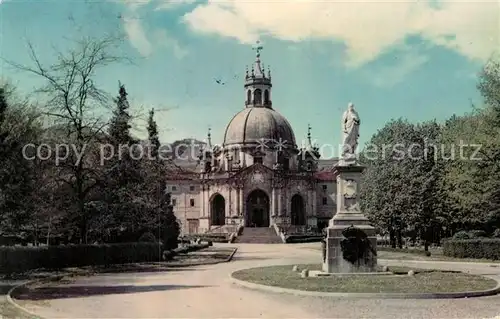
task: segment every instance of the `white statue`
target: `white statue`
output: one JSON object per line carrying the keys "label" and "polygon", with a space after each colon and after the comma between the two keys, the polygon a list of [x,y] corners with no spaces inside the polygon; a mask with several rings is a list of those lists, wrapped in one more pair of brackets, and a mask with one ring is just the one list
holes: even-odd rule
{"label": "white statue", "polygon": [[345,159],[351,159],[355,157],[355,152],[358,145],[359,132],[359,128],[360,122],[359,116],[354,107],[353,103],[349,103],[347,111],[344,112],[342,120],[343,135],[342,158]]}

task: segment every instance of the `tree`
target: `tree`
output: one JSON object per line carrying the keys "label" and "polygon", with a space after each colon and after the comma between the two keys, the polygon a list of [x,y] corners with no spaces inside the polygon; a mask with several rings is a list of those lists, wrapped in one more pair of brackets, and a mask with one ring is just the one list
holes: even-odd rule
{"label": "tree", "polygon": [[130,134],[130,130],[131,126],[130,124],[131,118],[130,114],[128,113],[129,105],[127,98],[128,93],[126,91],[124,85],[120,84],[119,87],[119,96],[115,99],[116,107],[113,113],[113,117],[110,122],[109,130],[108,130],[111,141],[116,145],[130,145],[132,141]]}
{"label": "tree", "polygon": [[161,207],[163,214],[163,219],[162,223],[163,227],[163,241],[164,249],[169,250],[174,249],[178,247],[178,238],[180,234],[180,227],[176,217],[174,213],[173,207],[171,203],[171,193],[164,194],[164,199],[162,202]]}
{"label": "tree", "polygon": [[0,211],[1,215],[0,224],[0,233],[21,236],[24,240],[31,235],[24,226],[32,219],[34,204],[31,197],[36,188],[35,171],[33,166],[26,158],[23,153],[23,147],[29,143],[36,143],[41,131],[40,115],[25,101],[16,100],[15,90],[7,85],[2,85],[0,89],[0,181]]}
{"label": "tree", "polygon": [[38,57],[33,46],[28,44],[33,66],[27,66],[12,62],[8,63],[21,70],[36,75],[45,81],[45,86],[37,90],[45,100],[46,113],[57,120],[65,128],[67,139],[63,142],[72,146],[72,150],[64,164],[59,167],[58,180],[66,183],[70,187],[73,205],[68,207],[68,221],[76,226],[78,240],[83,243],[87,243],[88,227],[92,217],[87,207],[89,194],[103,179],[102,174],[91,153],[87,150],[87,146],[96,142],[102,137],[103,129],[108,123],[101,117],[96,117],[102,109],[107,107],[109,99],[107,94],[96,86],[95,75],[101,69],[124,59],[112,53],[117,43],[116,38],[95,38],[87,37],[75,42],[75,46],[66,53],[56,52],[57,62],[50,65],[44,65]]}
{"label": "tree", "polygon": [[148,137],[152,158],[155,159],[158,157],[160,148],[160,144],[157,124],[154,118],[155,113],[153,108],[149,111],[148,124],[147,130],[148,132]]}

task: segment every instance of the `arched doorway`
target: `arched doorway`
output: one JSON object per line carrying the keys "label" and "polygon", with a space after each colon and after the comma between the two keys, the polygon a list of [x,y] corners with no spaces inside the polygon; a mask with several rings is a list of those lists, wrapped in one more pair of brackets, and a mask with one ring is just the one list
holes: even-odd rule
{"label": "arched doorway", "polygon": [[246,208],[246,217],[245,221],[246,227],[269,227],[270,223],[269,216],[270,218],[269,209],[270,211],[269,197],[264,191],[260,190],[253,190],[249,195],[247,199]]}
{"label": "arched doorway", "polygon": [[297,194],[292,197],[291,204],[291,224],[294,225],[305,225],[306,223],[305,208],[304,201],[302,196],[298,194]]}
{"label": "arched doorway", "polygon": [[210,216],[211,226],[220,226],[225,225],[225,200],[223,196],[219,194],[217,194],[212,198],[211,205]]}

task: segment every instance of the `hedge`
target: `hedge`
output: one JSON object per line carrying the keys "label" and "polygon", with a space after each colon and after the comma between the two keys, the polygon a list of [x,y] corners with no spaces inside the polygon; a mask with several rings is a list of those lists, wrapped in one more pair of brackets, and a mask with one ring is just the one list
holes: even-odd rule
{"label": "hedge", "polygon": [[286,235],[285,242],[288,243],[303,243],[316,242],[320,242],[324,237],[325,236],[317,235],[319,236],[313,235],[288,235],[287,237]]}
{"label": "hedge", "polygon": [[144,243],[137,243],[101,244],[95,245],[66,245],[35,247],[14,246],[6,247],[0,247],[0,273],[20,273],[30,270],[42,268],[47,269],[59,269],[69,267],[77,267],[99,265],[105,265],[142,262],[152,262],[161,260],[161,255],[162,247],[157,243]]}
{"label": "hedge", "polygon": [[445,256],[459,258],[468,258],[481,259],[500,260],[500,238],[477,238],[475,239],[448,239],[443,241],[443,253]]}
{"label": "hedge", "polygon": [[431,254],[429,251],[425,252],[427,251],[420,249],[404,249],[388,247],[380,246],[379,247],[377,243],[377,250],[380,251],[392,252],[401,253],[407,253],[420,255],[431,256]]}

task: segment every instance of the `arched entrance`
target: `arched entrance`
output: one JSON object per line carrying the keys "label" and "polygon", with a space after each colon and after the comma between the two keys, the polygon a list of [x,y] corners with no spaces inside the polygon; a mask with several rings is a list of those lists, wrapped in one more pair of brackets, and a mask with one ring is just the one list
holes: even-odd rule
{"label": "arched entrance", "polygon": [[220,226],[225,225],[225,200],[223,196],[219,194],[217,194],[212,198],[211,205],[210,216],[211,226]]}
{"label": "arched entrance", "polygon": [[298,194],[297,194],[292,197],[291,204],[291,224],[294,225],[305,225],[306,223],[305,208],[304,201],[302,196]]}
{"label": "arched entrance", "polygon": [[246,217],[245,221],[246,227],[269,227],[270,223],[269,216],[270,218],[269,209],[270,211],[269,197],[264,191],[260,190],[253,190],[249,195],[247,199],[246,208]]}

